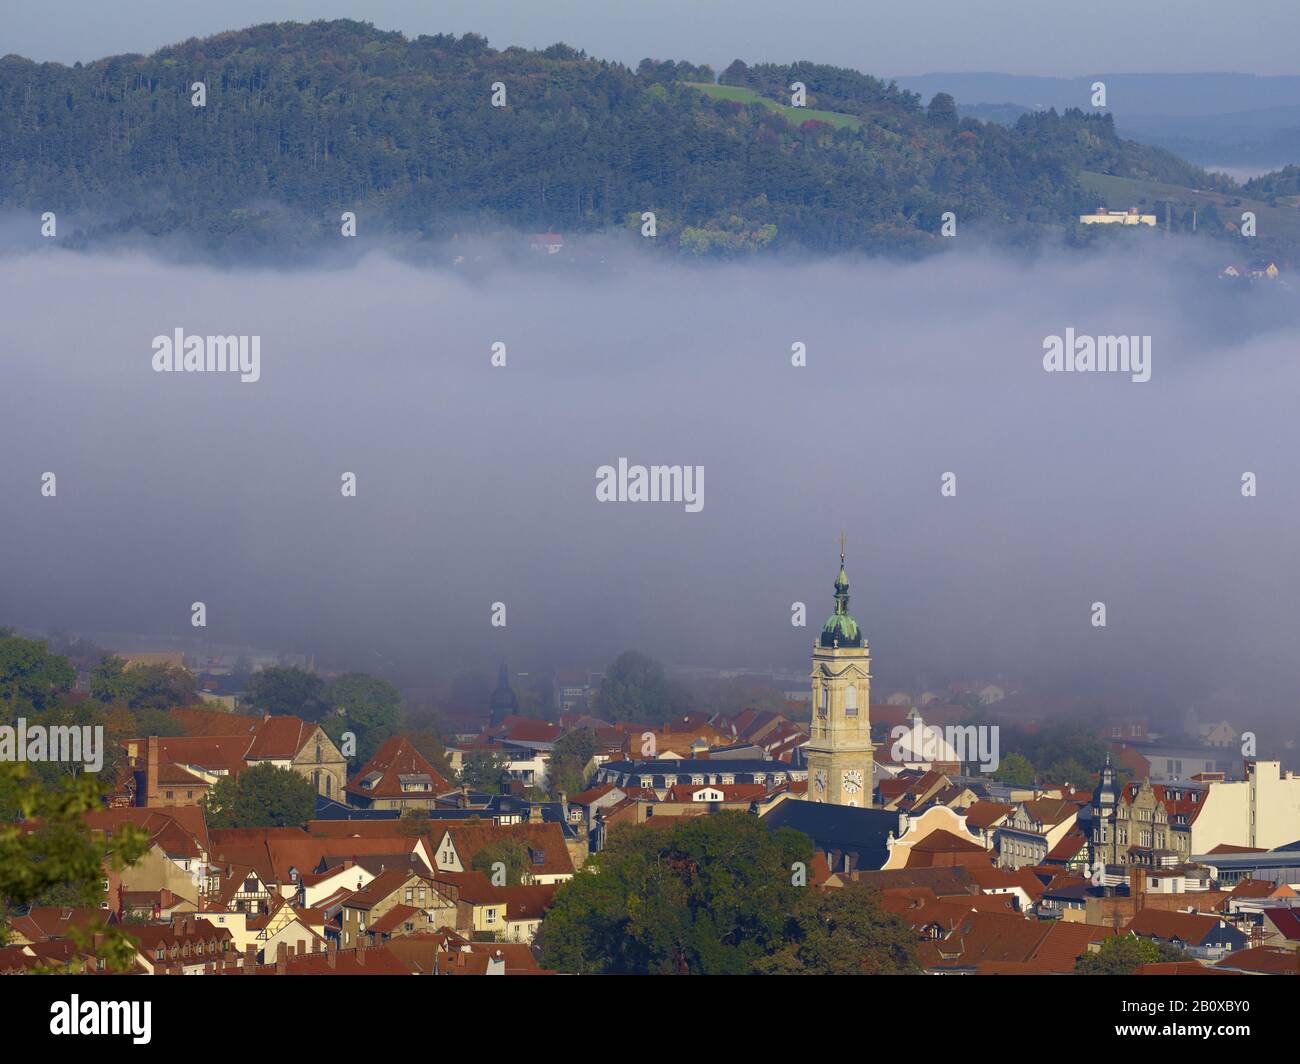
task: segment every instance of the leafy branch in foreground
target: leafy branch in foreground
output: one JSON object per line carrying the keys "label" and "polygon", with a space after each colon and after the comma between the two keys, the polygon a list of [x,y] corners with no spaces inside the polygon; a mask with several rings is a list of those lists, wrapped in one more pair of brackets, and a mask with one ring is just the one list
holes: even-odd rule
{"label": "leafy branch in foreground", "polygon": [[[30,777],[27,764],[0,764],[0,809],[4,822],[0,827],[0,904],[6,911],[44,904],[60,904],[98,908],[105,866],[117,872],[140,859],[149,848],[148,834],[133,825],[124,825],[111,835],[88,828],[84,815],[101,808],[105,786],[89,773],[67,778],[51,788]],[[123,930],[105,925],[88,932],[74,927],[68,932],[75,945],[118,971],[129,967],[136,949]],[[80,969],[79,960],[64,971]]]}

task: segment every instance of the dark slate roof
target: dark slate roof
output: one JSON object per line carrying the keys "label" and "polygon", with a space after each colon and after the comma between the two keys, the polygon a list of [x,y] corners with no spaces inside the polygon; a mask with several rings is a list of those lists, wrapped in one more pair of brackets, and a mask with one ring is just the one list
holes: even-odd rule
{"label": "dark slate roof", "polygon": [[[527,819],[531,803],[524,799],[508,795],[492,795],[474,793],[469,796],[473,804],[467,808],[439,807],[421,811],[421,819],[427,818],[432,821],[453,821],[477,818],[487,820],[503,815],[514,815]],[[317,795],[314,819],[334,821],[355,820],[399,820],[402,810],[382,810],[351,807]],[[562,806],[557,802],[539,802],[543,823],[559,823],[567,836],[577,838],[577,828],[566,820]]]}
{"label": "dark slate roof", "polygon": [[792,766],[785,762],[773,760],[727,759],[712,760],[708,759],[661,759],[657,760],[608,762],[601,766],[601,771],[638,775],[679,775],[689,773],[716,774],[722,772],[729,773],[790,773]]}
{"label": "dark slate roof", "polygon": [[318,794],[316,797],[314,813],[312,819],[327,820],[358,820],[397,819],[400,815],[400,810],[361,809],[348,806]]}
{"label": "dark slate roof", "polygon": [[787,799],[774,807],[761,819],[772,830],[783,827],[793,828],[811,837],[819,850],[858,854],[858,867],[865,869],[881,869],[888,857],[887,837],[899,828],[899,814],[895,811],[859,808],[791,799]]}

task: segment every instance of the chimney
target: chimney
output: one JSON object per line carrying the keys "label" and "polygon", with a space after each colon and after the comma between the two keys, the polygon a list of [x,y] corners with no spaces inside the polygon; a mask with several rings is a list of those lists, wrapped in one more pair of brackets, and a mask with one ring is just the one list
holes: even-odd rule
{"label": "chimney", "polygon": [[539,803],[531,803],[527,820],[528,824],[543,824],[543,819],[541,807]]}
{"label": "chimney", "polygon": [[276,963],[276,974],[280,975],[285,974],[287,967],[288,945],[282,941],[277,946]]}
{"label": "chimney", "polygon": [[252,974],[256,964],[256,957],[255,948],[251,945],[246,947],[243,960],[243,969],[246,974]]}
{"label": "chimney", "polygon": [[365,967],[365,957],[367,952],[366,947],[358,946],[356,950],[356,959],[358,967]]}
{"label": "chimney", "polygon": [[1136,908],[1141,908],[1146,886],[1146,874],[1144,869],[1138,866],[1131,866],[1129,874],[1129,893],[1137,902]]}
{"label": "chimney", "polygon": [[146,739],[147,757],[145,795],[145,800],[143,804],[147,807],[154,807],[160,804],[158,797],[159,752],[157,736],[151,736]]}

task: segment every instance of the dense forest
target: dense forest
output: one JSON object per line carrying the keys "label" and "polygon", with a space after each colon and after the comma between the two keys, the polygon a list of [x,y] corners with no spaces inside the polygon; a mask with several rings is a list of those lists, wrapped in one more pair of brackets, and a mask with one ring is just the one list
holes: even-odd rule
{"label": "dense forest", "polygon": [[[433,239],[503,227],[573,233],[640,227],[642,211],[654,211],[661,243],[693,252],[735,252],[775,246],[828,250],[913,248],[931,243],[945,212],[1008,239],[1026,237],[1095,205],[1076,179],[1081,169],[1208,188],[1219,180],[1167,153],[1119,139],[1109,116],[1072,111],[1027,114],[1012,128],[959,118],[950,96],[929,101],[856,71],[812,64],[747,66],[737,59],[721,76],[721,85],[749,91],[745,100],[720,98],[708,67],[646,60],[636,70],[558,44],[544,50],[492,49],[479,35],[403,37],[356,21],[269,24],[165,48],[149,56],[125,55],[70,67],[9,56],[0,61],[0,207],[61,212],[101,230],[195,235],[208,245],[305,243],[338,233],[340,212],[355,211],[364,230]],[[788,88],[796,80],[807,85],[808,107],[850,116],[845,122],[791,121]],[[194,83],[205,85],[206,106],[193,106]],[[505,88],[505,106],[492,105],[497,83]]]}

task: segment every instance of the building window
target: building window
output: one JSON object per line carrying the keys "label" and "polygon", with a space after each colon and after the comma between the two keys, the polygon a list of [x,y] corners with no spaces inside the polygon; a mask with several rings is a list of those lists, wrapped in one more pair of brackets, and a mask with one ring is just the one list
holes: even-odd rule
{"label": "building window", "polygon": [[847,716],[857,716],[858,712],[857,695],[856,685],[850,684],[847,688],[845,694],[845,707]]}

